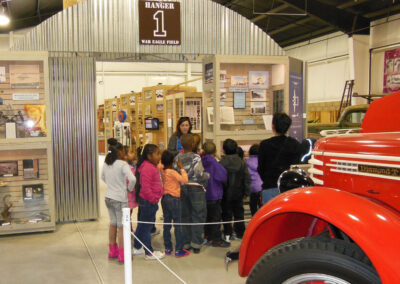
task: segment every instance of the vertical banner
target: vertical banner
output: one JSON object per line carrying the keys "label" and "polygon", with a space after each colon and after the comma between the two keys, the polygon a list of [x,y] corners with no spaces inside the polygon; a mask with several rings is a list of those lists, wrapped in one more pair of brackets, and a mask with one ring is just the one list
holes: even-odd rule
{"label": "vertical banner", "polygon": [[289,135],[294,138],[296,138],[300,143],[303,139],[303,78],[302,74],[290,72],[289,77],[289,115],[292,120],[292,124],[289,131]]}
{"label": "vertical banner", "polygon": [[384,70],[383,93],[388,93],[398,91],[400,90],[400,48],[392,50],[389,50],[385,52]]}

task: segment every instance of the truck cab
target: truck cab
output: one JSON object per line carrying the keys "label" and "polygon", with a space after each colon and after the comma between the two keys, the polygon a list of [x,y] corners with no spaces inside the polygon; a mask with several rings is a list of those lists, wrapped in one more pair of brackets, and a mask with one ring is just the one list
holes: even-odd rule
{"label": "truck cab", "polygon": [[347,129],[360,129],[361,125],[366,112],[369,106],[368,104],[362,104],[360,105],[349,106],[344,109],[337,122],[331,123],[308,123],[307,127],[308,129],[308,137],[314,139],[318,139],[325,135],[321,134],[322,131],[328,131],[342,129],[340,130]]}
{"label": "truck cab", "polygon": [[400,244],[397,239],[400,233],[400,113],[397,109],[400,104],[400,92],[375,101],[371,104],[362,123],[360,133],[355,134],[331,136],[317,141],[310,162],[311,166],[309,172],[316,186],[298,188],[282,193],[263,206],[251,220],[244,235],[239,255],[239,275],[248,276],[247,283],[283,283],[287,284],[320,283],[340,284],[345,283],[400,283]]}

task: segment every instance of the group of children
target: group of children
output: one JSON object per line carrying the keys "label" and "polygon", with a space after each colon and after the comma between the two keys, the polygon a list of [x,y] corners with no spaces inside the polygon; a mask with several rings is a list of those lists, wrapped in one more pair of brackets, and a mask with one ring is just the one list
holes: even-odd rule
{"label": "group of children", "polygon": [[[166,255],[171,255],[174,250],[171,240],[171,224],[174,223],[175,244],[174,256],[179,257],[189,256],[190,252],[199,253],[202,246],[206,243],[215,247],[229,247],[231,239],[242,238],[245,230],[245,222],[235,222],[232,228],[231,220],[237,221],[244,220],[243,197],[250,196],[251,214],[255,213],[260,205],[261,180],[257,172],[257,163],[258,145],[253,145],[250,149],[250,157],[245,161],[241,149],[233,139],[226,139],[223,144],[224,157],[218,162],[216,158],[216,145],[212,142],[205,142],[199,152],[199,140],[192,134],[183,134],[180,138],[182,149],[175,157],[173,152],[166,150],[161,153],[160,149],[155,145],[147,144],[138,151],[138,162],[135,169],[127,163],[133,160],[132,153],[125,151],[121,144],[114,139],[108,139],[109,149],[102,172],[102,178],[108,186],[106,194],[106,203],[110,217],[109,244],[109,257],[114,258],[118,257],[118,261],[124,262],[122,236],[121,209],[128,206],[132,209],[139,205],[138,220],[139,222],[135,232],[133,255],[145,254],[145,260],[161,259]],[[151,231],[154,225],[160,199],[163,212],[164,223],[163,234],[165,252],[154,251],[151,244]],[[213,223],[209,225],[179,225],[182,223],[188,224],[207,223]],[[221,232],[221,225],[214,223],[225,221]],[[118,246],[116,240],[118,230]]]}

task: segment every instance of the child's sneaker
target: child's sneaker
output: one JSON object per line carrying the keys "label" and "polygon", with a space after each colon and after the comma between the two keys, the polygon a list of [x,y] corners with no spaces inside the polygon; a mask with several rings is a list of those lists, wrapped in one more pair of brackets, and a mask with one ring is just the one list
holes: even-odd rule
{"label": "child's sneaker", "polygon": [[167,256],[171,255],[171,254],[173,250],[171,249],[166,249],[165,251],[165,255],[169,255]]}
{"label": "child's sneaker", "polygon": [[159,251],[153,251],[153,253],[149,255],[147,255],[145,256],[145,260],[157,260],[158,257],[158,259],[162,259],[166,256],[165,255],[163,252]]}
{"label": "child's sneaker", "polygon": [[191,255],[190,254],[190,252],[188,250],[184,249],[180,250],[175,252],[175,257],[179,258],[183,257]]}
{"label": "child's sneaker", "polygon": [[134,256],[141,255],[145,254],[145,251],[143,247],[139,249],[135,249],[135,247],[132,251],[132,255]]}
{"label": "child's sneaker", "polygon": [[230,235],[225,235],[225,241],[229,243],[230,243]]}

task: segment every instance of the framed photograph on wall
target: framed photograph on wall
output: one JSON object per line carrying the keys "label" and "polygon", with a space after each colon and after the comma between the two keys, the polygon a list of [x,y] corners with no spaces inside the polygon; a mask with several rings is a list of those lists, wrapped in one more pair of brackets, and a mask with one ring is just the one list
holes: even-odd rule
{"label": "framed photograph on wall", "polygon": [[26,159],[28,160],[23,160],[23,173],[24,179],[35,179],[39,178],[39,160],[37,159]]}
{"label": "framed photograph on wall", "polygon": [[43,184],[36,184],[34,185],[24,185],[22,186],[23,200],[26,201],[37,201],[44,200],[44,188]]}
{"label": "framed photograph on wall", "polygon": [[252,115],[265,114],[266,112],[266,103],[264,102],[252,102],[251,105],[251,113]]}
{"label": "framed photograph on wall", "polygon": [[269,87],[269,72],[267,71],[249,71],[249,87],[255,89],[268,89]]}
{"label": "framed photograph on wall", "polygon": [[220,70],[220,83],[226,83],[227,81],[227,71],[225,70]]}
{"label": "framed photograph on wall", "polygon": [[234,109],[245,109],[246,107],[246,93],[242,92],[235,92],[234,95],[234,100],[233,105]]}
{"label": "framed photograph on wall", "polygon": [[248,85],[247,76],[231,76],[231,87],[244,87]]}
{"label": "framed photograph on wall", "polygon": [[7,177],[18,176],[18,161],[0,161],[0,176],[3,177]]}
{"label": "framed photograph on wall", "polygon": [[251,93],[251,101],[266,101],[267,99],[267,95],[266,90],[259,89],[257,90],[252,90]]}

